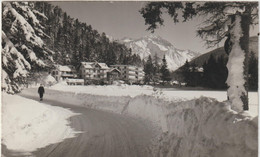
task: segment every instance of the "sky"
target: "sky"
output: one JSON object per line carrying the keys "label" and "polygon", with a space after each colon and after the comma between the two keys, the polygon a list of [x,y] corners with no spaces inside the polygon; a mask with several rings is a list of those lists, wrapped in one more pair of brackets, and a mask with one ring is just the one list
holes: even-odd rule
{"label": "sky", "polygon": [[[136,39],[149,35],[151,32],[145,30],[149,27],[145,23],[144,19],[139,11],[147,2],[134,1],[130,2],[118,2],[113,1],[109,2],[108,1],[88,2],[84,1],[70,2],[62,2],[51,2],[52,4],[60,6],[67,14],[74,18],[78,18],[80,22],[85,22],[90,25],[100,33],[104,32],[115,39],[121,39],[125,37]],[[203,41],[200,37],[196,36],[196,30],[201,22],[198,18],[196,18],[189,22],[181,23],[174,24],[173,20],[167,15],[163,15],[164,21],[164,25],[157,29],[156,29],[154,34],[159,36],[167,40],[173,44],[176,48],[185,50],[187,49],[198,52],[203,53],[210,51],[215,48],[208,49]],[[257,31],[255,28],[253,34],[257,35]],[[223,46],[223,41],[219,46]]]}

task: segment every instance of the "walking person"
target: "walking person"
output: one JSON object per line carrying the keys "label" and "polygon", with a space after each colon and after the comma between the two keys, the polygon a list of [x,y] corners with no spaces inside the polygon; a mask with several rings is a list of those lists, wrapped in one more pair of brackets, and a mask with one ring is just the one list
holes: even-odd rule
{"label": "walking person", "polygon": [[40,97],[40,101],[44,100],[43,99],[43,95],[45,91],[44,92],[44,88],[42,84],[41,83],[39,89],[38,87],[38,92]]}

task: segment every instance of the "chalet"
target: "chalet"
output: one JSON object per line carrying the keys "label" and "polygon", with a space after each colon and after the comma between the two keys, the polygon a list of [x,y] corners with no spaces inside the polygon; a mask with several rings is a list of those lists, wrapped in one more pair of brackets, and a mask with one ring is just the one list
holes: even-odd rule
{"label": "chalet", "polygon": [[114,81],[122,79],[121,78],[121,71],[115,68],[111,68],[107,73],[107,79],[110,84]]}
{"label": "chalet", "polygon": [[108,80],[107,79],[107,73],[110,69],[105,63],[91,62],[81,62],[80,71],[79,70],[80,76],[83,80],[84,78],[85,84],[86,84],[94,82],[99,82]]}
{"label": "chalet", "polygon": [[58,82],[66,79],[70,79],[75,78],[77,77],[75,68],[74,67],[69,65],[65,66],[60,65],[56,65],[55,67],[56,68],[52,70],[51,73],[51,74]]}
{"label": "chalet", "polygon": [[120,78],[126,82],[131,84],[134,83],[142,83],[144,78],[145,72],[144,74],[143,68],[131,65],[111,65],[112,68],[115,68],[121,71],[121,76]]}

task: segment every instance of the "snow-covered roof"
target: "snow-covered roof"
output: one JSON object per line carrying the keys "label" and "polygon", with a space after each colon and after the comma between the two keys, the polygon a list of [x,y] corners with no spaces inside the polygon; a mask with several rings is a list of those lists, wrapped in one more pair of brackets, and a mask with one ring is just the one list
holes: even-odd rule
{"label": "snow-covered roof", "polygon": [[57,68],[59,71],[71,72],[73,70],[68,66],[66,66],[58,65]]}
{"label": "snow-covered roof", "polygon": [[92,64],[95,62],[81,62],[81,65],[85,68],[91,69],[92,68]]}
{"label": "snow-covered roof", "polygon": [[122,72],[116,68],[113,68],[109,70],[109,72],[116,71],[120,73]]}
{"label": "snow-covered roof", "polygon": [[110,68],[106,65],[108,64],[102,63],[98,63],[101,67],[101,69],[108,69]]}
{"label": "snow-covered roof", "polygon": [[110,69],[107,65],[106,63],[91,62],[81,62],[82,66],[87,69],[91,69],[95,67],[96,65],[100,66],[101,69]]}

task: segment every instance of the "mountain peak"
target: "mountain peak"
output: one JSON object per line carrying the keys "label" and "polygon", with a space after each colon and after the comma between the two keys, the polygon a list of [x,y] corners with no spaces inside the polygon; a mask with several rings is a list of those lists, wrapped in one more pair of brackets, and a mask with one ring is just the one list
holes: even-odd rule
{"label": "mountain peak", "polygon": [[168,41],[155,34],[150,34],[144,37],[134,40],[135,39],[123,38],[120,43],[124,43],[127,47],[132,49],[132,53],[140,56],[141,59],[147,60],[148,56],[151,55],[152,59],[156,54],[159,59],[159,63],[162,59],[164,55],[165,56],[168,64],[168,68],[172,71],[176,70],[176,69],[184,64],[186,60],[190,60],[199,55],[199,53],[188,50],[181,50],[176,48]]}

